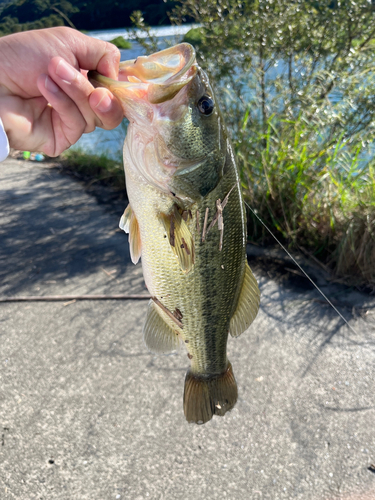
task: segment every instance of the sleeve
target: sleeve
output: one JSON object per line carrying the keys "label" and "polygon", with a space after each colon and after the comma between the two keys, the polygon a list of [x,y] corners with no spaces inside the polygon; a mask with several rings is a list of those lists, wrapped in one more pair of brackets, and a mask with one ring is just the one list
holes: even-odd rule
{"label": "sleeve", "polygon": [[7,157],[9,153],[9,144],[7,136],[5,132],[2,120],[0,119],[0,162],[4,161]]}

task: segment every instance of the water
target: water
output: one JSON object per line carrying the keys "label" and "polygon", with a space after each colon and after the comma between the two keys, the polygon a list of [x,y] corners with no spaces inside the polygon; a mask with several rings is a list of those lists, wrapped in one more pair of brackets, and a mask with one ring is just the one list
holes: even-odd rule
{"label": "water", "polygon": [[[108,131],[98,128],[92,133],[83,135],[77,143],[71,149],[80,149],[87,152],[94,152],[98,154],[104,153],[109,157],[118,160],[122,157],[122,147],[126,133],[127,121],[125,120],[116,129]],[[133,31],[127,27],[122,29],[102,30],[88,32],[87,35],[105,41],[109,41],[119,36],[131,41],[132,45],[131,49],[124,49],[120,50],[122,61],[136,58],[137,56],[145,54],[145,49],[139,44],[132,40]],[[151,28],[150,34],[157,39],[159,50],[165,48],[167,43],[177,44],[182,41],[184,35],[191,29],[198,26],[197,24],[186,24],[182,26],[163,26]],[[269,69],[266,75],[266,79],[275,80],[278,75],[286,75],[288,71],[286,62],[278,60],[274,66]],[[329,96],[331,103],[336,104],[341,101],[342,95],[337,89],[334,89]],[[244,82],[243,95],[246,101],[248,98],[255,99],[255,90],[248,88]],[[369,146],[366,151],[361,153],[361,159],[366,160],[373,156],[373,151],[375,146]],[[140,30],[136,30],[136,34],[141,38],[147,38],[149,34]],[[300,72],[305,72],[305,68],[300,65],[293,70]],[[280,102],[281,109],[284,105],[284,102]],[[277,106],[277,102],[273,102],[273,107]],[[274,97],[271,92],[268,97]]]}
{"label": "water", "polygon": [[[109,131],[98,128],[92,133],[83,135],[80,139],[71,149],[80,149],[84,151],[99,154],[103,153],[111,158],[118,159],[122,157],[122,147],[126,132],[126,120],[115,129]],[[86,35],[105,41],[110,41],[119,36],[123,36],[126,39],[131,40],[132,48],[120,50],[121,54],[121,61],[133,59],[145,53],[144,48],[139,44],[131,39],[132,35],[131,29],[126,28],[121,29],[89,31]],[[167,41],[173,41],[173,43],[178,43],[182,41],[183,37],[189,30],[198,25],[188,24],[181,26],[163,26],[151,28],[151,35],[158,39],[158,45],[160,50],[164,48]],[[136,30],[136,34],[141,38],[147,38],[148,35],[140,30]]]}
{"label": "water", "polygon": [[[165,38],[175,36],[182,36],[188,32],[192,28],[199,25],[193,24],[185,24],[181,26],[166,26],[154,27],[150,29],[150,34],[158,38]],[[125,38],[123,39],[132,40],[132,30],[128,28],[121,29],[101,30],[95,31],[91,31],[87,33],[87,35],[102,40],[106,41],[110,41],[119,36],[123,36]],[[141,30],[136,30],[136,35],[140,38],[147,38],[148,34]]]}

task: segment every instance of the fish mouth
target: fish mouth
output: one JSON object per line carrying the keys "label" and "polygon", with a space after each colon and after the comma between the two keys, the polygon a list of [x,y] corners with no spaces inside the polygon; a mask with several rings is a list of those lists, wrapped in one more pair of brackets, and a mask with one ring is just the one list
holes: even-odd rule
{"label": "fish mouth", "polygon": [[[194,48],[188,43],[181,44],[171,47],[148,56],[139,56],[138,58],[120,63],[118,80],[113,80],[102,75],[95,71],[89,71],[88,78],[94,87],[106,87],[125,104],[128,100],[141,99],[146,100],[152,104],[162,103],[171,99],[185,86],[191,81],[196,72],[196,56]],[[124,108],[126,115],[126,106]]]}

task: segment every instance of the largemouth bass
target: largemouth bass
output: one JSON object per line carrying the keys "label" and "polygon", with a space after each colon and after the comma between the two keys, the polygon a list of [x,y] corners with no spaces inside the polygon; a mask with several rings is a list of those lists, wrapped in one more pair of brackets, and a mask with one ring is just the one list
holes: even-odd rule
{"label": "largemouth bass", "polygon": [[120,64],[119,81],[111,80],[94,72],[89,73],[90,81],[97,86],[105,86],[121,101],[125,115],[130,121],[124,145],[124,161],[129,204],[119,224],[128,233],[132,261],[136,263],[141,257],[145,282],[151,296],[143,329],[144,342],[153,353],[168,353],[184,344],[192,365],[186,375],[183,407],[188,422],[205,423],[215,414],[221,416],[233,408],[237,399],[237,386],[226,350],[228,334],[237,337],[250,326],[258,311],[260,295],[257,283],[246,261],[246,220],[238,173],[232,149],[214,93],[206,74],[197,64],[193,46],[184,43],[149,56],[144,56]]}

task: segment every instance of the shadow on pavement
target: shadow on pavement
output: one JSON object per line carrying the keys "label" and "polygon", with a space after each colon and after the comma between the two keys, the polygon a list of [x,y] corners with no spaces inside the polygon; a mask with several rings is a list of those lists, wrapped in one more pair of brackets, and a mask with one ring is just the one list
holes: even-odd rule
{"label": "shadow on pavement", "polygon": [[[350,330],[311,286],[278,270],[251,260],[262,294],[260,311],[251,328],[237,339],[229,339],[228,352],[238,385],[239,397],[235,408],[223,418],[216,417],[203,426],[189,425],[184,419],[182,405],[184,374],[189,363],[184,351],[176,355],[158,356],[149,353],[141,340],[146,301],[98,301],[59,303],[1,304],[0,341],[0,438],[0,497],[6,499],[52,498],[83,499],[139,498],[269,500],[319,500],[375,498],[375,477],[371,467],[375,460],[374,395],[375,338],[374,333],[374,299],[354,291],[319,283],[356,331]],[[5,295],[28,294],[146,293],[140,268],[130,262],[126,236],[116,228],[124,206],[109,197],[99,205],[98,198],[85,192],[81,184],[48,168],[10,160],[1,168],[0,293]]]}
{"label": "shadow on pavement", "polygon": [[116,213],[105,214],[94,198],[84,193],[80,184],[54,170],[46,168],[30,168],[27,163],[23,168],[27,181],[27,188],[20,186],[19,170],[13,173],[9,167],[0,197],[0,211],[2,218],[0,229],[1,248],[0,253],[0,280],[2,292],[7,295],[21,294],[32,284],[46,284],[61,283],[79,277],[88,276],[100,270],[103,274],[117,268],[112,277],[118,281],[135,268],[130,259],[126,235],[118,227],[118,221],[127,202],[122,202],[122,210],[117,202],[115,206]]}

